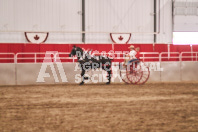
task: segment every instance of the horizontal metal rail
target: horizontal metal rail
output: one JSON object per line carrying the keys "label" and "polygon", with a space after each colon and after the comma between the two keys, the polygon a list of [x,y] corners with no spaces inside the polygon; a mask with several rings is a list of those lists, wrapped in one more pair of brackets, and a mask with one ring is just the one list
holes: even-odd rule
{"label": "horizontal metal rail", "polygon": [[[15,58],[15,54],[13,53],[0,53],[0,60],[13,60],[14,63]],[[8,56],[6,55],[11,55],[13,57],[2,57],[2,55]]]}
{"label": "horizontal metal rail", "polygon": [[78,57],[59,57],[59,55],[69,55],[71,53],[67,52],[57,52],[59,53],[55,53],[54,57],[54,61],[57,62],[57,60],[64,59],[62,60],[67,59],[72,59],[74,63],[75,61],[77,58]]}
{"label": "horizontal metal rail", "polygon": [[[181,62],[183,58],[190,59],[191,58],[192,62],[194,57],[197,62],[198,60],[198,52],[181,52],[180,55],[180,60]],[[183,56],[183,54],[192,54],[189,56]],[[195,53],[195,57],[194,55]]]}
{"label": "horizontal metal rail", "polygon": [[[74,62],[78,59],[77,58],[76,56],[72,57],[69,57],[70,52],[59,52],[55,53],[51,52],[27,52],[25,53],[16,53],[18,54],[10,53],[0,53],[0,60],[15,60],[12,62],[17,63],[18,63],[19,60],[30,60],[34,62],[34,63],[38,63],[38,60],[49,60],[49,62],[58,62],[62,60],[66,60],[67,63],[67,60],[72,60],[72,62]],[[190,61],[198,61],[198,52],[180,52],[182,53],[176,52],[160,52],[162,53],[156,52],[140,52],[140,59],[143,61],[164,61],[163,59],[166,59],[166,61],[171,61],[171,59],[177,59],[180,61],[184,61],[182,60],[187,59]],[[125,53],[96,53],[92,55],[104,55],[111,56],[109,57],[115,61],[115,62],[119,60],[123,60],[127,58]],[[11,55],[11,57],[6,57],[9,55]],[[43,56],[38,56],[41,55]],[[61,56],[64,55],[66,56]]]}
{"label": "horizontal metal rail", "polygon": [[[162,59],[169,59],[167,60],[172,59],[179,59],[179,54],[181,53],[177,52],[161,52],[159,55],[159,60],[161,63]],[[178,57],[176,56],[171,57],[171,55],[178,55]],[[168,55],[164,57],[161,56],[164,55]]]}
{"label": "horizontal metal rail", "polygon": [[[54,59],[54,53],[39,52],[29,52],[25,53],[17,53],[15,56],[15,63],[18,63],[18,60],[34,60],[34,63],[37,63],[37,60],[46,59],[52,59],[53,58]],[[18,57],[21,55],[32,55],[35,57]],[[44,57],[37,57],[37,55],[44,55],[46,56]],[[49,57],[45,55],[52,55],[53,55],[53,57]]]}
{"label": "horizontal metal rail", "polygon": [[[43,30],[37,31],[28,30],[30,31],[24,31],[26,32],[42,32],[57,33],[69,33],[67,34],[72,33],[70,34],[79,33],[80,34],[84,33],[95,34],[93,33],[99,34],[103,34],[118,33],[125,33],[140,34],[159,34],[159,32],[120,32],[106,31],[54,31],[56,30],[47,31]],[[0,32],[23,32],[23,33],[25,32],[21,30],[0,30]]]}
{"label": "horizontal metal rail", "polygon": [[[139,58],[143,60],[144,63],[145,59],[158,59],[159,61],[159,52],[141,52],[139,53],[144,56],[141,57]],[[158,55],[158,57],[145,57],[145,55]]]}

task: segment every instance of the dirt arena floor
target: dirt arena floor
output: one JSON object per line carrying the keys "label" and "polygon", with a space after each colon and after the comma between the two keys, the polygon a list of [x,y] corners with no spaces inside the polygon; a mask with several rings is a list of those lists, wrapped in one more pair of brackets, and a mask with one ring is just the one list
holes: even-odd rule
{"label": "dirt arena floor", "polygon": [[198,130],[198,83],[149,83],[140,86],[134,85],[117,84],[105,85],[102,84],[98,85],[91,85],[91,84],[82,86],[74,85],[61,85],[39,86],[28,86],[0,87],[0,132],[44,132],[87,131],[105,131],[109,132],[114,131],[114,132],[129,131],[143,131],[147,132],[152,131],[158,131],[197,132]]}

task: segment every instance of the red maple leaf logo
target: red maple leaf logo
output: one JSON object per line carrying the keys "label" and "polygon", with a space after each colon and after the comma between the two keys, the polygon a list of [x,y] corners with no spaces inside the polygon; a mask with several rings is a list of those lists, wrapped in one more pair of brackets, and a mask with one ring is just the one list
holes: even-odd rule
{"label": "red maple leaf logo", "polygon": [[117,38],[121,41],[123,40],[123,37],[121,36]]}
{"label": "red maple leaf logo", "polygon": [[39,40],[37,39],[41,38],[37,35],[35,35],[34,38],[35,40]]}

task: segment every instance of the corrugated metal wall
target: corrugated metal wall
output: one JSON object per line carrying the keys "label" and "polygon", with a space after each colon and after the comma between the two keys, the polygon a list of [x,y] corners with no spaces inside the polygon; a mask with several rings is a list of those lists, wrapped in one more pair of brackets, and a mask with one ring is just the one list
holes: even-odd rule
{"label": "corrugated metal wall", "polygon": [[[81,31],[81,17],[83,17],[79,13],[81,10],[81,0],[0,0],[0,29],[6,31],[47,31]],[[48,42],[74,42],[80,42],[81,40],[81,35],[79,34],[69,34],[51,33]],[[23,33],[12,33],[8,32],[10,33],[1,33],[0,36],[0,41],[3,42],[26,42]]]}
{"label": "corrugated metal wall", "polygon": [[174,3],[174,31],[179,32],[183,31],[184,32],[198,32],[198,0],[175,0]]}
{"label": "corrugated metal wall", "polygon": [[[14,0],[0,0],[0,42],[26,42],[23,32],[28,31],[51,31],[47,43],[82,43],[82,37],[81,33],[82,27],[82,0]],[[104,32],[102,33],[86,33],[86,43],[111,43],[109,32],[138,32],[138,34],[134,33],[130,42],[131,43],[154,43],[154,36],[152,33],[154,32],[154,0],[85,0],[85,30],[88,32]],[[166,0],[157,0],[157,6],[160,2],[160,6],[157,10],[157,31],[161,31],[157,36],[157,43],[171,43],[172,37],[172,0]],[[144,34],[145,32],[150,33],[152,34]],[[20,32],[12,32],[14,31],[22,31]],[[70,33],[72,32],[80,32],[78,33]],[[66,33],[60,33],[62,32],[68,32]],[[8,32],[1,32],[6,31]]]}
{"label": "corrugated metal wall", "polygon": [[[154,7],[153,6],[153,0],[101,0],[87,0],[86,3],[86,26],[87,24],[86,30],[89,31],[94,32],[92,31],[101,32],[140,32],[138,33],[144,32],[154,33],[154,29],[153,20],[154,20],[153,11]],[[141,34],[141,42],[145,41],[150,42],[152,42],[153,38],[154,37],[151,37],[147,38],[147,34],[145,37],[145,34]],[[89,35],[89,33],[87,37],[87,42],[92,42],[92,38],[99,37],[99,35],[97,34],[93,34]],[[108,37],[102,40],[100,39],[103,43],[104,42],[108,41],[109,37]],[[133,34],[133,43],[135,39],[138,43],[138,39],[134,38],[135,37]]]}
{"label": "corrugated metal wall", "polygon": [[81,15],[78,14],[78,11],[81,11],[81,0],[0,0],[0,14],[1,18],[0,23],[1,28],[4,28],[4,30],[29,31],[35,30],[35,31],[39,30],[43,31],[59,31],[63,30],[74,31],[80,31],[81,29],[81,24],[80,26],[81,19]]}

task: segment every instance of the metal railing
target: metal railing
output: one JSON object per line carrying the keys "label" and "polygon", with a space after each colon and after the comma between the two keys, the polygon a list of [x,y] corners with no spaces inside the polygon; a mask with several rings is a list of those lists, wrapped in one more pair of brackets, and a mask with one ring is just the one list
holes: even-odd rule
{"label": "metal railing", "polygon": [[[152,60],[150,59],[154,60],[152,59],[157,59],[159,62],[160,58],[159,60],[159,52],[141,52],[140,54],[143,56],[139,58],[142,59],[143,63],[145,60],[146,59]],[[158,55],[157,57],[153,57],[153,54],[154,55]],[[152,56],[145,56],[147,55],[152,55]]]}
{"label": "metal railing", "polygon": [[[1,63],[3,59],[3,62],[7,61],[9,63],[21,63],[27,62],[40,63],[44,61],[42,60],[46,60],[43,62],[57,62],[61,60],[61,61],[66,62],[76,62],[77,58],[78,57],[69,57],[69,52],[59,52],[55,53],[51,52],[28,52],[26,53],[16,53],[18,54],[10,53],[0,53],[0,63]],[[198,52],[180,52],[182,53],[176,52],[160,52],[162,53],[156,52],[140,52],[140,59],[143,61],[160,61],[158,62],[167,61],[198,61]],[[126,55],[122,53],[97,53],[94,55],[106,55],[111,57],[114,61],[115,62],[119,62],[119,60],[124,60],[126,57]],[[11,62],[10,61],[10,60],[14,60]]]}
{"label": "metal railing", "polygon": [[[168,59],[170,62],[170,59],[179,59],[179,56],[180,53],[178,52],[161,52],[159,55],[159,60],[161,63],[162,59]],[[178,56],[170,56],[172,55],[178,55]],[[164,57],[163,56],[163,55],[168,55]]]}
{"label": "metal railing", "polygon": [[[0,61],[3,60],[7,61],[8,59],[10,61],[11,59],[14,63],[15,59],[15,54],[13,53],[0,53]],[[12,57],[7,57],[7,56],[11,56]],[[6,56],[6,57],[5,58],[5,56]]]}
{"label": "metal railing", "polygon": [[[48,56],[49,54],[51,56],[52,54],[54,59],[54,54],[53,53],[39,52],[29,52],[27,53],[17,53],[15,56],[15,61],[13,62],[18,63],[18,60],[33,60],[35,64],[36,62],[37,64],[38,60],[43,60],[43,59],[51,61],[50,60],[53,58]],[[28,57],[30,56],[26,57],[23,55],[33,55],[33,57]],[[43,55],[46,57],[39,57],[36,55]],[[53,59],[52,62],[54,61]],[[21,56],[23,57],[20,57]]]}
{"label": "metal railing", "polygon": [[[194,61],[195,58],[195,61],[198,61],[198,52],[181,52],[180,55],[180,61],[184,61],[181,59],[191,59],[191,61]],[[183,54],[192,54],[189,56],[183,56]]]}
{"label": "metal railing", "polygon": [[74,61],[78,58],[77,57],[60,57],[60,55],[68,55],[69,56],[70,53],[68,52],[57,52],[59,53],[55,53],[54,58],[54,62],[57,62],[57,60],[70,60],[71,58],[72,62],[76,62]]}

